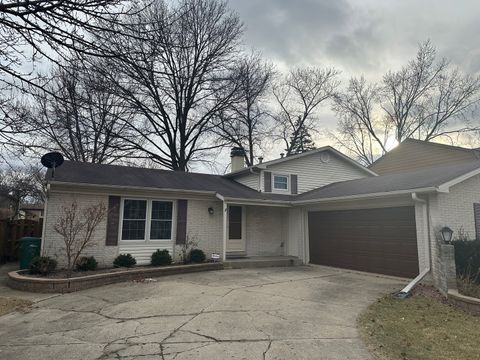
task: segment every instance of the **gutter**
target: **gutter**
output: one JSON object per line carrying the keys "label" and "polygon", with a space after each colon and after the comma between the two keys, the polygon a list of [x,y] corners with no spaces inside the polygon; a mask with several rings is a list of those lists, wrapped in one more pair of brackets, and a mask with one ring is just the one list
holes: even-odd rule
{"label": "gutter", "polygon": [[428,200],[422,199],[415,192],[411,195],[414,202],[422,204],[423,208],[423,217],[426,223],[424,226],[425,236],[427,243],[425,250],[426,250],[427,263],[424,269],[422,269],[417,277],[416,277],[406,286],[399,292],[396,295],[397,298],[403,299],[407,298],[411,295],[411,291],[420,281],[424,279],[427,274],[431,272],[431,252],[430,229],[430,223],[428,207]]}

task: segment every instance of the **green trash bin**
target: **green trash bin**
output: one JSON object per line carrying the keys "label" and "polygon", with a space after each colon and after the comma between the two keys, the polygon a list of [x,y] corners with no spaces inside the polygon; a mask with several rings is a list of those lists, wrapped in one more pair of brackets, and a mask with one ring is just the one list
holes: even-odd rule
{"label": "green trash bin", "polygon": [[20,269],[28,269],[30,265],[33,258],[40,255],[41,242],[41,238],[37,237],[24,237],[19,240],[20,244]]}

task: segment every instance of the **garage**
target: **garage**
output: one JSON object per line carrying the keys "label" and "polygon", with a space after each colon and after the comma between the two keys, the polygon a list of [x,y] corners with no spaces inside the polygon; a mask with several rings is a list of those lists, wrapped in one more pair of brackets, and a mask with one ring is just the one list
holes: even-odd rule
{"label": "garage", "polygon": [[353,210],[323,211],[308,212],[309,233],[310,263],[383,274],[404,277],[415,277],[419,273],[415,215],[414,207],[406,207],[399,207]]}

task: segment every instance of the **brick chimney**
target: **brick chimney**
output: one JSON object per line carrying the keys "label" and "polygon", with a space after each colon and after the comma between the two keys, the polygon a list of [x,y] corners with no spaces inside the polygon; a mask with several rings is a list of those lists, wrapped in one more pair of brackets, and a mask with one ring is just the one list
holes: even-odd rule
{"label": "brick chimney", "polygon": [[244,155],[245,157],[245,152],[242,148],[236,147],[235,147],[231,149],[231,155],[230,153],[231,159],[231,172],[235,172],[241,170],[245,167],[245,162]]}

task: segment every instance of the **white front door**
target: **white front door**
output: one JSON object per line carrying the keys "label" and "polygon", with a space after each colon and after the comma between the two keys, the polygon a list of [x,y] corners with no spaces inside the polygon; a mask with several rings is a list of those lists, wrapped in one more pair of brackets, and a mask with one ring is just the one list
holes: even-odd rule
{"label": "white front door", "polygon": [[228,226],[227,231],[228,235],[227,242],[227,252],[246,252],[245,222],[245,207],[238,205],[229,205],[228,210]]}

